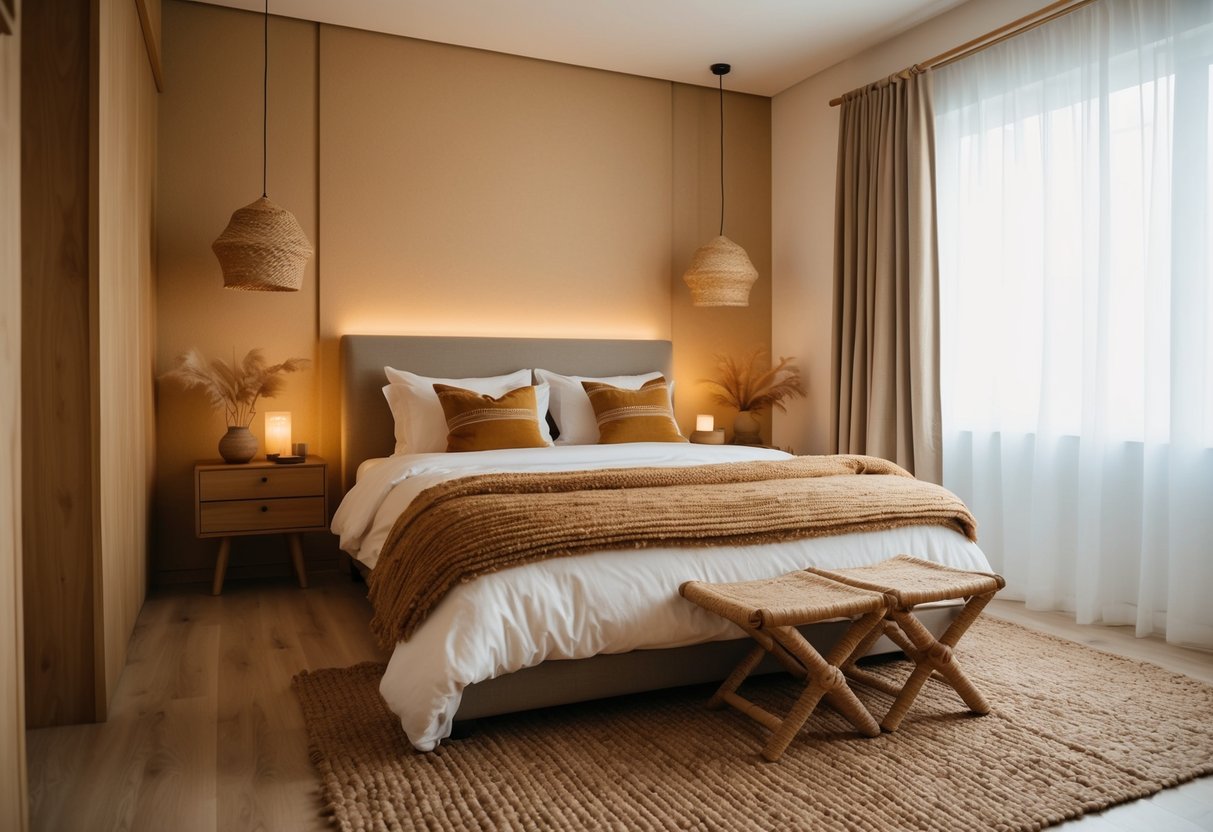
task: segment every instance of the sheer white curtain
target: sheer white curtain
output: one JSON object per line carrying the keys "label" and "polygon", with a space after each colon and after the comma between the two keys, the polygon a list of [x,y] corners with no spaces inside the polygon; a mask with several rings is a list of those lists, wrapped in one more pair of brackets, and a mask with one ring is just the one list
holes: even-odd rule
{"label": "sheer white curtain", "polygon": [[1074,610],[1080,623],[1134,624],[1139,635],[1162,632],[1174,643],[1213,648],[1213,140],[1213,3],[1177,0],[1104,0],[935,72],[936,158],[941,290],[941,373],[945,484],[966,499],[979,521],[982,547],[1008,580],[1007,596],[1025,599],[1030,608]]}

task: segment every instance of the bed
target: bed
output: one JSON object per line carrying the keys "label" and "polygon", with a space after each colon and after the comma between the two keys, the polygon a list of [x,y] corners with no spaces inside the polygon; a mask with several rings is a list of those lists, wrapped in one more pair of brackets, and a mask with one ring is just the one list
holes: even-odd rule
{"label": "bed", "polygon": [[[677,596],[677,585],[688,579],[727,581],[767,577],[811,565],[839,567],[862,565],[905,551],[956,567],[988,571],[989,565],[977,545],[955,531],[937,526],[914,527],[754,546],[620,549],[530,563],[484,576],[453,589],[409,640],[397,643],[380,689],[416,749],[429,750],[450,735],[456,721],[672,686],[715,681],[724,677],[749,647],[738,629],[693,607]],[[432,453],[393,455],[393,420],[382,395],[385,365],[433,377],[458,378],[492,376],[530,367],[586,376],[617,376],[658,370],[670,378],[672,347],[668,341],[347,336],[342,338],[342,481],[347,493],[332,524],[343,548],[365,569],[372,569],[388,529],[408,502],[426,487],[471,474],[603,469],[636,466],[689,466],[716,462],[785,459],[789,455],[765,448],[637,443],[611,446],[579,445],[452,454]],[[924,612],[924,621],[940,632],[958,608],[946,605]],[[817,644],[830,644],[842,627],[828,622],[805,633]],[[872,652],[892,652],[897,648],[882,639]]]}

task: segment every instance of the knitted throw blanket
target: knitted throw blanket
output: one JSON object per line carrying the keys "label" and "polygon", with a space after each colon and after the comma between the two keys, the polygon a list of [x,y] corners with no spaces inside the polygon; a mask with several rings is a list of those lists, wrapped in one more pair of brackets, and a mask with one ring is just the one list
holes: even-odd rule
{"label": "knitted throw blanket", "polygon": [[961,500],[942,487],[917,480],[897,465],[874,457],[842,455],[669,468],[640,468],[532,474],[484,474],[448,481],[421,492],[401,515],[387,538],[369,584],[374,613],[371,626],[383,647],[410,638],[432,609],[454,585],[503,569],[545,559],[608,549],[686,546],[746,545],[916,525],[943,525],[976,540],[976,522]]}

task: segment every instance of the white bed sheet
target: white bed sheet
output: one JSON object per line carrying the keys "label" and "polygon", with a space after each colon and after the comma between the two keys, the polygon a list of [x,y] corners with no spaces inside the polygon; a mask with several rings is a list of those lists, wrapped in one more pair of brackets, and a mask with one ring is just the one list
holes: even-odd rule
{"label": "white bed sheet", "polygon": [[[904,552],[962,569],[990,570],[982,550],[960,533],[941,527],[916,527],[745,547],[690,547],[615,550],[534,563],[487,575],[452,589],[408,642],[397,643],[379,690],[417,750],[431,750],[448,735],[465,686],[552,660],[584,658],[599,654],[671,647],[739,637],[741,630],[679,597],[676,589],[685,580],[734,581],[769,577],[813,565],[840,567],[864,565]],[[787,458],[783,452],[751,447],[639,443],[609,446],[571,446],[455,454],[400,455],[368,468],[339,508],[332,525],[344,549],[372,568],[395,518],[420,491],[448,479],[489,472],[582,470],[635,466],[682,466],[716,462]]]}

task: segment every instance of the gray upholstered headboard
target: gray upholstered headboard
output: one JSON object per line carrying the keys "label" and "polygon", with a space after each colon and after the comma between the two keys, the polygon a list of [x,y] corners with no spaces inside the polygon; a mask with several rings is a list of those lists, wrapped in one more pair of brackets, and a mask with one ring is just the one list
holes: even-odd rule
{"label": "gray upholstered headboard", "polygon": [[600,376],[631,374],[660,370],[672,379],[672,344],[668,341],[552,339],[348,335],[341,338],[342,395],[342,483],[345,490],[353,486],[358,466],[368,458],[391,456],[394,448],[394,428],[391,413],[380,389],[387,383],[382,369],[386,365],[428,376],[452,378],[489,376],[508,373],[523,368],[544,368],[558,373]]}

